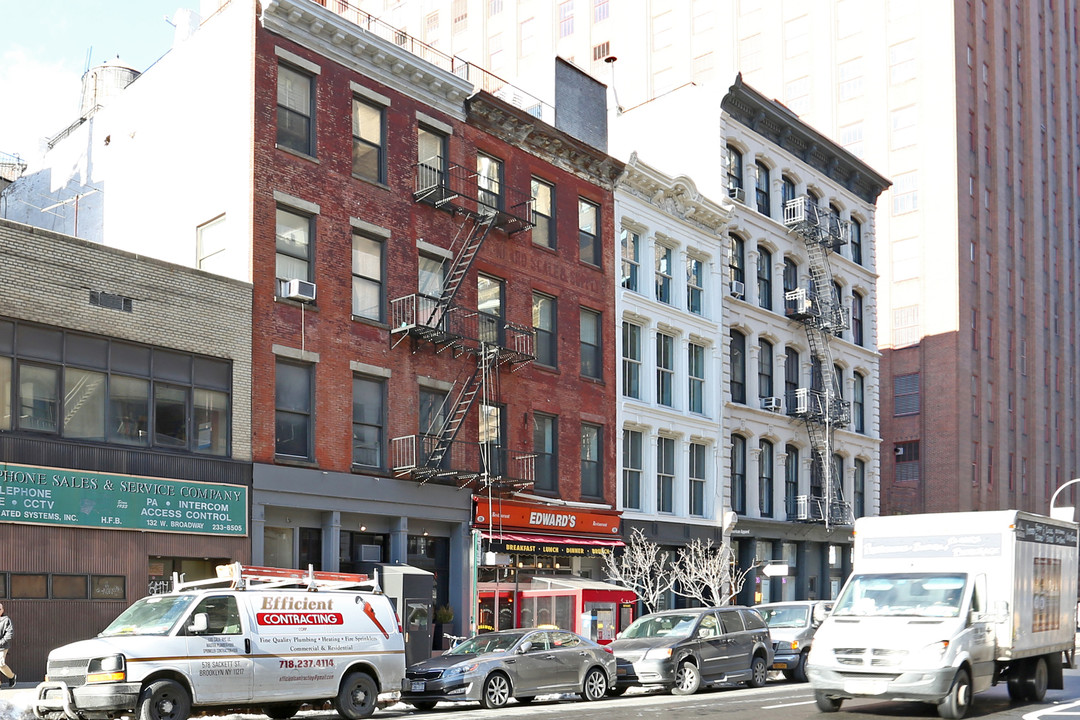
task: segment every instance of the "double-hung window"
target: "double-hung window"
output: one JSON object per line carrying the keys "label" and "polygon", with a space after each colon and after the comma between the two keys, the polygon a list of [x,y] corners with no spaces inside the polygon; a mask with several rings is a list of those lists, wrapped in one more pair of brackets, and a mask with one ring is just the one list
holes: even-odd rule
{"label": "double-hung window", "polygon": [[759,397],[764,398],[773,396],[773,346],[769,341],[762,339],[759,344],[758,373]]}
{"label": "double-hung window", "polygon": [[654,263],[655,267],[655,300],[667,304],[672,304],[672,265],[673,249],[657,243],[655,247]]}
{"label": "double-hung window", "polygon": [[352,316],[378,321],[383,321],[383,244],[380,240],[354,232],[352,240]]}
{"label": "double-hung window", "polygon": [[674,352],[674,337],[663,333],[657,333],[656,340],[656,401],[659,405],[673,407]]}
{"label": "double-hung window", "polygon": [[771,216],[770,194],[770,175],[769,168],[763,163],[759,161],[756,164],[755,197],[756,207],[757,211],[763,215],[767,216]]}
{"label": "double-hung window", "polygon": [[661,436],[657,438],[656,467],[656,511],[660,513],[672,513],[674,509],[675,451],[675,439]]}
{"label": "double-hung window", "polygon": [[601,256],[600,225],[599,206],[580,197],[578,203],[579,245],[579,257],[581,261],[599,267],[602,263]]}
{"label": "double-hung window", "polygon": [[580,308],[580,371],[582,376],[593,379],[602,379],[602,330],[601,313],[585,308]]}
{"label": "double-hung window", "polygon": [[641,399],[640,387],[642,359],[641,332],[641,326],[625,321],[622,324],[622,393],[624,397]]}
{"label": "double-hung window", "polygon": [[706,454],[706,445],[698,443],[689,443],[689,466],[688,470],[689,482],[689,515],[695,517],[705,517]]}
{"label": "double-hung window", "polygon": [[759,247],[758,251],[757,266],[757,277],[758,305],[762,308],[772,310],[772,254],[767,249]]}
{"label": "double-hung window", "polygon": [[503,161],[482,153],[477,154],[477,183],[480,203],[494,209],[503,209],[503,195],[502,191],[503,179]]}
{"label": "double-hung window", "polygon": [[773,478],[774,456],[772,443],[766,440],[761,440],[759,446],[760,450],[759,459],[759,509],[761,517],[773,517]]}
{"label": "double-hung window", "polygon": [[743,182],[743,158],[741,153],[731,145],[726,145],[723,154],[723,168],[725,172],[729,196],[741,202],[745,202],[745,196]]}
{"label": "double-hung window", "polygon": [[730,330],[730,365],[731,369],[730,384],[731,402],[746,403],[746,392],[745,388],[746,378],[746,336],[736,330]]}
{"label": "double-hung window", "polygon": [[627,509],[641,510],[641,483],[643,466],[642,455],[642,443],[643,437],[641,432],[625,429],[623,433],[623,507]]}
{"label": "double-hung window", "polygon": [[383,451],[385,418],[384,411],[385,381],[374,378],[354,376],[353,381],[353,444],[352,461],[354,465],[378,468],[383,468]]}
{"label": "double-hung window", "polygon": [[557,367],[557,324],[557,310],[555,298],[541,293],[533,293],[532,309],[533,325],[535,337],[535,350],[536,362],[551,367]]}
{"label": "double-hung window", "polygon": [[556,242],[554,212],[555,189],[553,185],[537,178],[533,177],[531,181],[531,193],[533,198],[532,215],[534,226],[532,230],[532,242],[537,245],[549,248],[555,248]]}
{"label": "double-hung window", "polygon": [[640,235],[636,232],[623,228],[621,232],[622,266],[622,287],[635,292],[639,292],[640,256]]}
{"label": "double-hung window", "polygon": [[352,111],[352,174],[373,182],[386,183],[385,138],[384,132],[385,122],[385,108],[354,97]]}
{"label": "double-hung window", "polygon": [[313,365],[290,362],[279,359],[276,364],[275,373],[275,451],[276,455],[307,460],[313,459],[314,421],[313,411],[314,369]]}
{"label": "double-hung window", "polygon": [[288,65],[279,64],[277,84],[277,145],[310,156],[315,156],[314,119],[314,78]]}
{"label": "double-hung window", "polygon": [[418,129],[417,144],[418,149],[416,191],[447,186],[447,139],[445,135],[421,125]]}
{"label": "double-hung window", "polygon": [[538,413],[534,413],[533,444],[533,451],[536,456],[535,462],[534,489],[542,492],[558,492],[558,463],[557,448],[558,442],[557,420],[555,416]]}
{"label": "double-hung window", "polygon": [[740,435],[733,435],[731,447],[730,494],[732,510],[740,514],[746,514],[746,439]]}
{"label": "double-hung window", "polygon": [[695,343],[688,343],[688,411],[700,414],[704,414],[705,380],[705,347]]}
{"label": "double-hung window", "polygon": [[686,263],[687,285],[687,311],[699,315],[704,315],[704,264],[702,260],[688,255]]}
{"label": "double-hung window", "polygon": [[581,423],[581,492],[582,496],[598,498],[603,497],[603,479],[601,449],[602,451],[602,427],[586,423]]}

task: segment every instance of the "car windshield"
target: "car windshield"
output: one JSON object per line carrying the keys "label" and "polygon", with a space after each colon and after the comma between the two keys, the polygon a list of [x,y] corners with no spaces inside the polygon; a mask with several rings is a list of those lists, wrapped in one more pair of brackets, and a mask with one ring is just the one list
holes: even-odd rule
{"label": "car windshield", "polygon": [[483,654],[508,651],[526,634],[521,632],[511,633],[504,633],[500,632],[483,634],[475,636],[446,652],[445,655],[462,655]]}
{"label": "car windshield", "polygon": [[194,599],[194,595],[168,595],[142,598],[129,607],[99,634],[99,638],[122,635],[166,635],[179,618],[183,615]]}
{"label": "car windshield", "polygon": [[792,605],[790,606],[761,606],[757,608],[770,628],[797,628],[804,627],[808,624],[810,607],[802,605]]}
{"label": "car windshield", "polygon": [[960,574],[936,574],[905,573],[856,576],[851,578],[832,612],[839,616],[888,616],[955,617],[959,615],[967,576]]}
{"label": "car windshield", "polygon": [[695,614],[646,615],[635,621],[621,633],[620,638],[625,639],[653,638],[664,637],[685,637],[690,634],[699,616]]}

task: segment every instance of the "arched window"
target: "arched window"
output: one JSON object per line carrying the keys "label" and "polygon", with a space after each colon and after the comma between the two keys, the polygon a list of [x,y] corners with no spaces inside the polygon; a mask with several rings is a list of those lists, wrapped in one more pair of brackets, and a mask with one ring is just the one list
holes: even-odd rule
{"label": "arched window", "polygon": [[785,349],[785,404],[789,415],[793,413],[797,407],[797,401],[796,397],[799,386],[800,372],[800,360],[798,351],[790,346]]}
{"label": "arched window", "polygon": [[799,492],[799,449],[790,444],[785,447],[786,458],[785,463],[785,507],[787,519],[794,519],[797,514],[797,499]]}
{"label": "arched window", "polygon": [[730,330],[730,362],[731,368],[730,389],[732,402],[746,403],[745,382],[745,375],[746,371],[745,362],[746,339],[742,333],[736,330]]}
{"label": "arched window", "polygon": [[759,397],[764,398],[773,396],[773,346],[769,341],[762,339],[759,346],[759,360],[758,375]]}
{"label": "arched window", "polygon": [[730,293],[735,296],[740,298],[744,296],[745,290],[745,244],[742,238],[736,235],[730,235],[731,247],[731,252],[729,264],[731,284]]}
{"label": "arched window", "polygon": [[742,202],[745,200],[745,194],[743,190],[743,162],[742,155],[737,149],[730,145],[727,145],[724,154],[724,168],[726,175],[729,197],[736,199]]}
{"label": "arched window", "polygon": [[798,266],[792,258],[785,257],[784,261],[783,280],[784,300],[785,312],[789,315],[793,313],[796,307],[796,301],[787,299],[787,293],[792,292],[798,289]]}
{"label": "arched window", "polygon": [[759,464],[759,508],[761,517],[773,517],[773,481],[774,455],[773,444],[766,440],[761,440],[759,445],[760,449]]}
{"label": "arched window", "polygon": [[865,501],[866,489],[866,466],[864,460],[856,459],[854,463],[853,504],[853,513],[855,519],[866,515]]}
{"label": "arched window", "polygon": [[854,382],[853,387],[852,418],[854,431],[858,433],[865,433],[865,378],[861,373],[855,372],[853,378]]}
{"label": "arched window", "polygon": [[862,238],[861,225],[856,219],[851,219],[850,224],[850,234],[851,256],[852,261],[862,266]]}
{"label": "arched window", "polygon": [[859,346],[864,346],[863,311],[863,296],[857,292],[852,292],[851,319],[852,341]]}
{"label": "arched window", "polygon": [[746,512],[746,439],[740,435],[732,435],[731,482],[730,494],[732,510],[744,516]]}
{"label": "arched window", "polygon": [[759,252],[757,262],[757,279],[758,301],[759,306],[765,309],[772,310],[772,285],[771,281],[772,261],[772,256],[771,252],[764,248],[759,247]]}
{"label": "arched window", "polygon": [[756,162],[757,175],[755,183],[755,192],[756,208],[758,212],[766,216],[770,216],[770,198],[769,194],[770,180],[769,169],[763,162]]}

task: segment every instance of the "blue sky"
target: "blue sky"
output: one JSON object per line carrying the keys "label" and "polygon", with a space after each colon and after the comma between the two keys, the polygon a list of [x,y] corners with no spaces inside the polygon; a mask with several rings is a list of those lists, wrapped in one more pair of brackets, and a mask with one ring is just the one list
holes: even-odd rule
{"label": "blue sky", "polygon": [[169,49],[174,29],[167,21],[181,6],[198,10],[198,0],[35,0],[0,0],[0,70],[0,152],[20,155],[31,161],[46,137],[54,135],[76,119],[79,101],[80,79],[89,57],[91,67],[118,56],[122,62],[142,72]]}

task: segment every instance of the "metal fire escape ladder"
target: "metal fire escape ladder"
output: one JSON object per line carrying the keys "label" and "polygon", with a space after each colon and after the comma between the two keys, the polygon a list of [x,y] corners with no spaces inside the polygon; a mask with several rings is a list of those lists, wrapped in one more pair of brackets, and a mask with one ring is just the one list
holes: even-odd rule
{"label": "metal fire escape ladder", "polygon": [[447,272],[444,286],[438,301],[433,305],[429,316],[421,321],[427,327],[435,327],[439,325],[451,306],[480,249],[492,229],[495,213],[489,213],[476,216],[470,214],[463,223],[451,247],[453,259]]}
{"label": "metal fire escape ladder", "polygon": [[477,365],[473,372],[463,385],[454,400],[452,407],[433,448],[426,458],[425,467],[432,470],[440,468],[447,453],[451,447],[475,402],[477,395],[486,390],[488,384],[487,376],[497,365],[499,348],[485,344],[477,356]]}
{"label": "metal fire escape ladder", "polygon": [[829,251],[838,249],[847,239],[848,225],[824,211],[805,196],[790,201],[784,209],[785,225],[803,239],[807,252],[811,287],[809,307],[802,306],[806,301],[805,290],[790,291],[785,300],[800,303],[796,316],[804,325],[811,354],[820,363],[821,386],[799,391],[796,414],[804,420],[813,453],[819,462],[823,472],[824,498],[809,496],[800,499],[798,514],[800,519],[824,523],[827,527],[833,524],[851,525],[853,521],[850,504],[843,500],[843,478],[832,478],[832,441],[835,428],[850,423],[850,404],[843,400],[840,378],[835,374],[830,339],[848,326],[848,318],[833,289],[833,278],[828,256]]}

